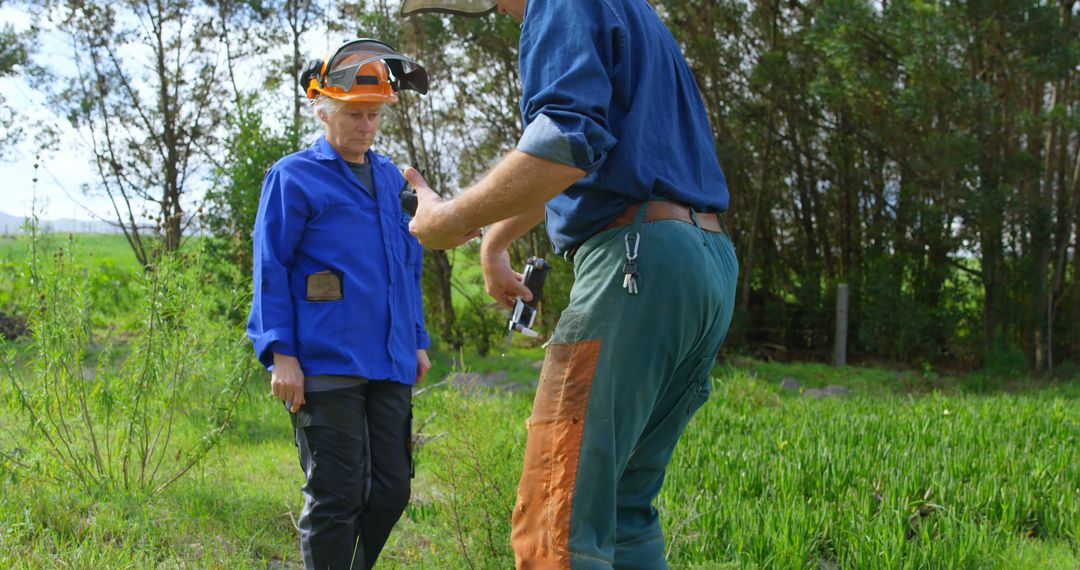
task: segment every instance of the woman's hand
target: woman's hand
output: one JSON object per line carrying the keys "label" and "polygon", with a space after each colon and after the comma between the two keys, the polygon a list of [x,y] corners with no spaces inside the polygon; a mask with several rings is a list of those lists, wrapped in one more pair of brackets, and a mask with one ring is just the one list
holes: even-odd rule
{"label": "woman's hand", "polygon": [[415,383],[419,385],[426,374],[431,368],[431,364],[426,349],[417,349],[417,364],[416,379]]}
{"label": "woman's hand", "polygon": [[272,371],[271,386],[273,395],[286,403],[290,413],[296,413],[306,402],[304,398],[304,376],[298,361],[295,357],[274,352],[274,366]]}

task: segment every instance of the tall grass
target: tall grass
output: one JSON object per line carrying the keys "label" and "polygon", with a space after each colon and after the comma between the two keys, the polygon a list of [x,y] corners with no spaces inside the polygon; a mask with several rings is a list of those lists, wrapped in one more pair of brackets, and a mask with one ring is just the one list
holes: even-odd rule
{"label": "tall grass", "polygon": [[679,445],[660,504],[668,522],[672,561],[730,560],[742,567],[796,568],[822,566],[849,568],[1011,568],[1030,551],[1042,551],[1039,562],[1030,568],[1076,568],[1080,517],[1080,408],[1070,391],[994,396],[858,397],[821,400],[776,397],[771,387],[735,370],[715,383],[716,392]]}
{"label": "tall grass", "polygon": [[408,517],[419,526],[434,526],[441,532],[429,534],[425,551],[408,547],[408,562],[434,568],[511,568],[514,564],[513,554],[508,548],[510,518],[516,495],[516,483],[520,473],[520,459],[524,453],[525,422],[508,423],[506,419],[528,415],[527,401],[480,386],[465,385],[424,394],[416,400],[422,404],[418,409],[431,414],[432,420],[425,430],[434,440],[426,443],[419,454],[422,475]]}

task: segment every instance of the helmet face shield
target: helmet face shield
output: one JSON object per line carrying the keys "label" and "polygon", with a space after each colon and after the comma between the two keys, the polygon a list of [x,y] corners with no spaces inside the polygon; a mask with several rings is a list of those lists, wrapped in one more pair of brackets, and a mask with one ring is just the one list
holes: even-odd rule
{"label": "helmet face shield", "polygon": [[425,13],[443,13],[468,16],[481,16],[491,13],[497,6],[496,0],[403,0],[400,13],[403,16]]}
{"label": "helmet face shield", "polygon": [[327,87],[337,87],[345,91],[350,90],[355,83],[363,84],[367,76],[358,75],[360,68],[367,64],[381,60],[387,64],[393,76],[394,91],[409,89],[424,94],[428,91],[428,79],[426,71],[415,61],[399,53],[389,46],[376,40],[363,39],[346,43],[337,49],[327,62],[325,81]]}
{"label": "helmet face shield", "polygon": [[397,102],[397,91],[408,89],[423,94],[427,93],[429,86],[426,70],[412,59],[401,54],[385,43],[370,39],[361,39],[345,43],[332,53],[327,53],[322,60],[314,60],[300,75],[301,83],[309,99],[314,99],[320,94],[335,99],[347,101]]}

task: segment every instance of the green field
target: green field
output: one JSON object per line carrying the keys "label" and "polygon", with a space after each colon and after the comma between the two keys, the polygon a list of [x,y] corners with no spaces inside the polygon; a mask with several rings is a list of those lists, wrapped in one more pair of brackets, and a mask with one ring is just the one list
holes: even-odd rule
{"label": "green field", "polygon": [[[85,261],[88,266],[106,264],[122,270],[134,270],[138,268],[138,262],[123,234],[77,234],[76,238],[85,255]],[[15,234],[0,235],[0,264],[7,264],[23,262],[27,254],[26,240]],[[47,246],[59,245],[68,238],[68,234],[50,234],[45,237]]]}

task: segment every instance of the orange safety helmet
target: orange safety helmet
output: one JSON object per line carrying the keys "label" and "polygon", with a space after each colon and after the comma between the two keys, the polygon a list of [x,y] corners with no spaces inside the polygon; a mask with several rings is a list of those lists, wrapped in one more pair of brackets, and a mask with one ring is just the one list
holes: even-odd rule
{"label": "orange safety helmet", "polygon": [[385,43],[370,39],[360,39],[345,43],[332,53],[328,52],[323,59],[310,62],[308,67],[300,75],[301,84],[308,98],[313,99],[319,95],[346,102],[377,102],[392,103],[397,101],[396,91],[409,88],[422,94],[428,91],[428,78],[425,69],[413,60],[397,52]]}

